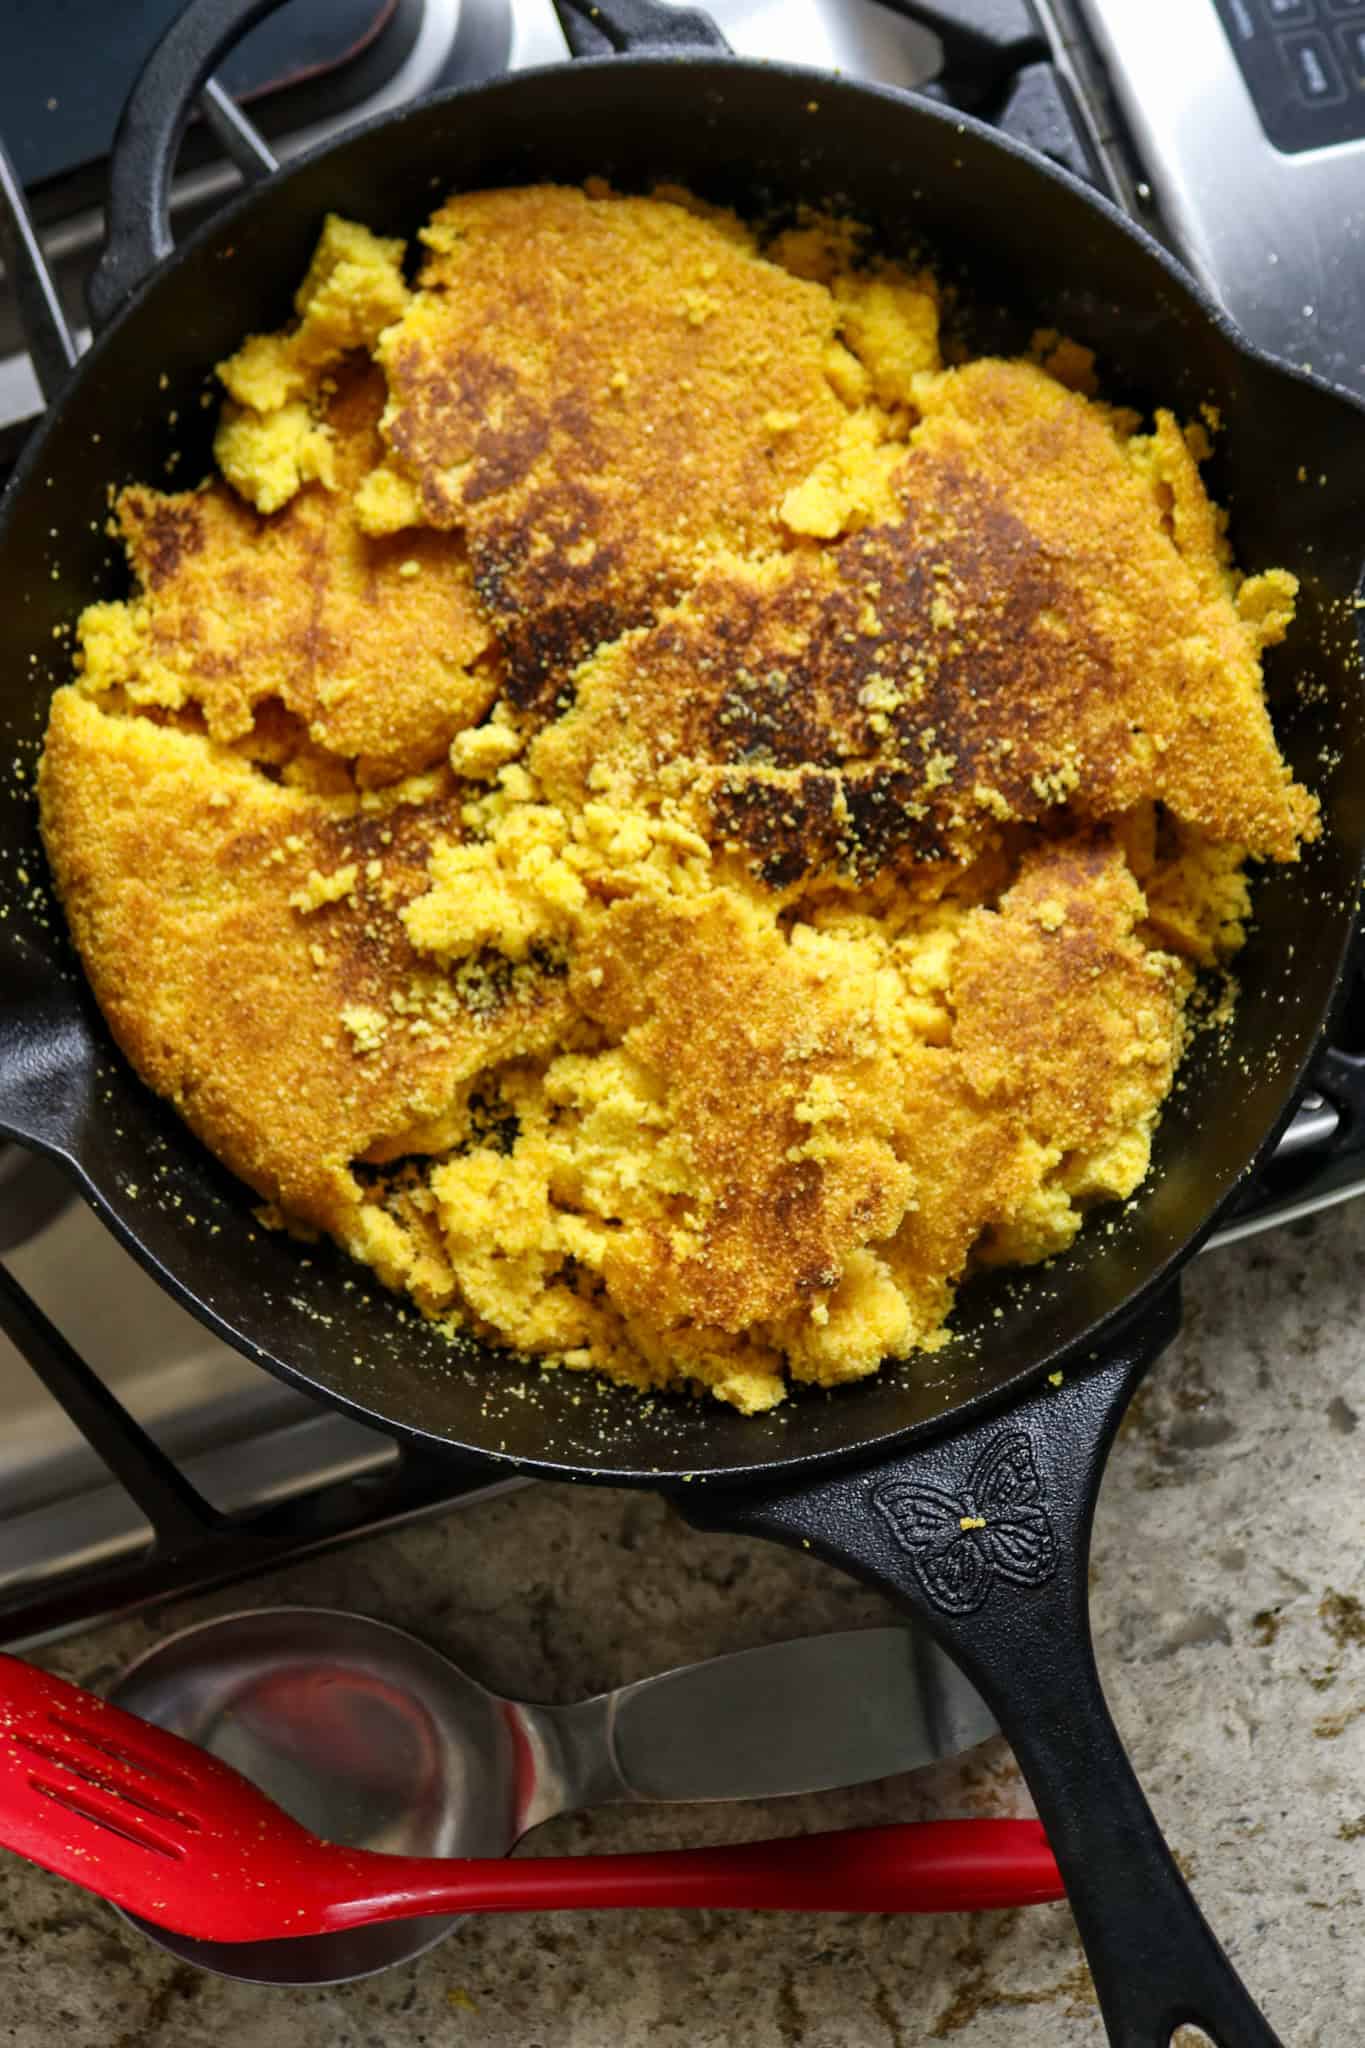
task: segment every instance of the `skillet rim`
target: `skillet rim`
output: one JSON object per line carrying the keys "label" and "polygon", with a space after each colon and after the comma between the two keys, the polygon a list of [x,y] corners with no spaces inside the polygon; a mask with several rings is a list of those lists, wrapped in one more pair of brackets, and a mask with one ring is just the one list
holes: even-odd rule
{"label": "skillet rim", "polygon": [[[56,1140],[19,1140],[65,1169],[94,1213],[157,1284],[221,1341],[285,1383],[418,1452],[554,1481],[649,1486],[690,1481],[706,1489],[736,1487],[779,1472],[794,1479],[884,1460],[1012,1406],[1081,1354],[1098,1361],[1128,1343],[1269,1156],[1295,1113],[1346,1001],[1350,961],[1361,945],[1365,846],[1328,997],[1302,1059],[1281,1086],[1279,1108],[1226,1189],[1192,1230],[1131,1293],[1073,1339],[1048,1351],[997,1384],[956,1401],[937,1415],[826,1447],[767,1455],[746,1463],[683,1471],[683,1458],[662,1468],[601,1463],[521,1455],[450,1437],[394,1418],[312,1377],[238,1330],[164,1266],[103,1192],[82,1161]],[[97,334],[25,446],[0,500],[0,550],[4,547],[18,508],[74,393],[98,368],[107,347],[205,241],[262,210],[282,185],[374,133],[398,130],[439,108],[516,94],[526,82],[600,72],[761,74],[853,98],[890,103],[902,116],[964,133],[1085,205],[1158,267],[1197,317],[1256,370],[1318,392],[1347,410],[1365,432],[1365,400],[1318,373],[1280,359],[1246,338],[1193,274],[1142,226],[1096,189],[990,124],[910,90],[844,78],[818,68],[698,50],[663,54],[627,52],[533,67],[430,95],[410,106],[376,115],[295,156],[215,210],[146,275]],[[137,1087],[145,1087],[100,1019],[106,1042]],[[84,1010],[95,1009],[86,984]]]}

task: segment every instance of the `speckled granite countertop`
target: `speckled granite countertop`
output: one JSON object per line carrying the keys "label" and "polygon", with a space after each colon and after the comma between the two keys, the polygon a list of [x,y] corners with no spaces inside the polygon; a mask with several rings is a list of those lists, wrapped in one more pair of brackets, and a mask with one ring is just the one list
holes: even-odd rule
{"label": "speckled granite countertop", "polygon": [[[1365,1204],[1201,1261],[1188,1282],[1186,1332],[1148,1381],[1111,1460],[1097,1524],[1093,1597],[1100,1666],[1141,1776],[1211,1919],[1291,2048],[1341,2048],[1365,2035],[1365,1621],[1356,1596],[1365,1597],[1365,1332],[1360,1313]],[[169,1961],[93,1902],[35,1870],[0,1858],[0,1940],[6,1965],[0,2041],[38,2048],[391,2048],[480,2043],[482,2048],[893,2048],[946,2040],[956,2048],[1099,2048],[1103,2034],[1067,1908],[914,1921],[837,1916],[784,1920],[712,1914],[604,1915],[469,1922],[416,1966],[343,1989],[283,1992],[230,1984]],[[886,1603],[805,1557],[688,1531],[652,1496],[540,1487],[390,1535],[212,1598],[179,1605],[63,1644],[49,1660],[71,1677],[99,1684],[156,1635],[218,1610],[288,1600],[355,1607],[420,1632],[499,1688],[528,1697],[577,1697],[679,1661],[801,1633],[886,1620]],[[1007,1748],[998,1739],[951,1766],[855,1791],[752,1808],[624,1810],[552,1824],[533,1839],[543,1851],[663,1845],[948,1813],[1028,1810]]]}

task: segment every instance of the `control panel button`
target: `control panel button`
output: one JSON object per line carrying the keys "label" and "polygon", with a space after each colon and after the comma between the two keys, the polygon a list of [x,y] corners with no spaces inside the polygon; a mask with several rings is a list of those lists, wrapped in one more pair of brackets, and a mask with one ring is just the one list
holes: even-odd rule
{"label": "control panel button", "polygon": [[1281,44],[1282,55],[1289,68],[1297,94],[1305,104],[1320,106],[1343,100],[1346,96],[1346,89],[1339,65],[1325,37],[1320,32],[1284,37]]}
{"label": "control panel button", "polygon": [[1358,87],[1365,88],[1365,20],[1357,25],[1344,25],[1337,28],[1336,37],[1347,73]]}
{"label": "control panel button", "polygon": [[[1224,29],[1231,56],[1247,88],[1258,119],[1270,143],[1283,154],[1349,148],[1357,151],[1361,189],[1365,191],[1365,0],[1186,0],[1186,5],[1212,5]],[[1102,0],[1105,6],[1130,6],[1134,0]]]}

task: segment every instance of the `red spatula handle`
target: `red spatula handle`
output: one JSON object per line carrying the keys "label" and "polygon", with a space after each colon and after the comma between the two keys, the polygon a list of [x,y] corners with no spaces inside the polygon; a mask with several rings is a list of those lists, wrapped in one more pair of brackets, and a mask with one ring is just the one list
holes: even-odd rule
{"label": "red spatula handle", "polygon": [[[329,1928],[423,1912],[500,1911],[629,1907],[716,1908],[775,1911],[939,1912],[1029,1905],[1062,1898],[1063,1888],[1042,1827],[1033,1820],[966,1820],[884,1826],[683,1851],[439,1864],[391,1858],[363,1858],[365,1900],[335,1901],[325,1909]],[[376,1880],[386,1873],[390,1881],[381,1894]]]}

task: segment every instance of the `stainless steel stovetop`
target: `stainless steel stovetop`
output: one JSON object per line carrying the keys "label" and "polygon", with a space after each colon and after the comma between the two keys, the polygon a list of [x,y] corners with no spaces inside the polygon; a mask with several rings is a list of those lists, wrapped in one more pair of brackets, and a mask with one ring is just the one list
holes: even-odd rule
{"label": "stainless steel stovetop", "polygon": [[[1053,0],[1045,19],[1023,0],[942,0],[916,8],[944,37],[872,0],[715,0],[710,9],[737,51],[805,62],[911,88],[954,68],[955,24],[1034,33],[1023,64],[1007,78],[979,73],[973,107],[1082,171],[1166,238],[1258,342],[1365,393],[1365,0]],[[188,1547],[157,1573],[151,1523],[4,1334],[0,1345],[0,1639],[22,1640],[383,1523],[494,1491],[476,1474],[403,1470],[391,1441],[311,1402],[220,1345],[149,1280],[79,1202],[62,1200],[50,1170],[0,1152],[0,1268],[22,1287],[94,1374],[213,1507],[232,1517],[270,1509],[271,1549]],[[252,108],[284,158],[362,117],[461,79],[564,58],[567,48],[548,0],[375,0],[359,86],[343,59],[300,100],[302,63],[268,64]],[[1215,1247],[1365,1191],[1365,1158],[1343,1145],[1337,1110],[1313,1096],[1288,1136],[1270,1174]],[[98,241],[97,166],[76,166],[43,183],[35,195],[70,316],[79,323],[83,275]],[[0,290],[0,464],[12,457],[40,403],[11,307]],[[188,225],[234,187],[237,173],[203,151],[178,188],[177,222]],[[53,89],[42,111],[60,114],[61,90]]]}

